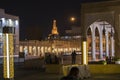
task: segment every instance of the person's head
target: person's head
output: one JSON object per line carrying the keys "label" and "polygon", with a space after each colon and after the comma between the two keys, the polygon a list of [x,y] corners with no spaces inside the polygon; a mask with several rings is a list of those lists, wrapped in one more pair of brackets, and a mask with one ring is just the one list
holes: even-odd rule
{"label": "person's head", "polygon": [[69,75],[73,76],[78,77],[79,73],[79,69],[76,67],[72,67],[69,73]]}
{"label": "person's head", "polygon": [[75,50],[72,52],[77,52]]}

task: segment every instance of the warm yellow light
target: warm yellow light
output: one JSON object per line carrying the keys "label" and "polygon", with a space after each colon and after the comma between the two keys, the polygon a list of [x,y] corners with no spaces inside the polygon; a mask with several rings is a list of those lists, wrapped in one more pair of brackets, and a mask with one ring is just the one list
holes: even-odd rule
{"label": "warm yellow light", "polygon": [[13,52],[14,54],[13,40],[13,34],[4,34],[4,46],[3,50],[4,56],[4,66],[3,64],[4,68],[4,73],[3,71],[4,75],[4,78],[13,78],[14,76],[14,58],[13,60],[14,57]]}
{"label": "warm yellow light", "polygon": [[87,44],[85,40],[83,43],[83,64],[86,65],[88,64],[87,59]]}
{"label": "warm yellow light", "polygon": [[11,77],[9,76],[10,70],[9,66],[10,66],[9,62],[10,64],[9,59],[9,43],[8,34],[6,34],[6,50],[7,56],[6,54],[7,60],[7,78]]}
{"label": "warm yellow light", "polygon": [[70,19],[71,21],[75,21],[75,17],[71,17]]}

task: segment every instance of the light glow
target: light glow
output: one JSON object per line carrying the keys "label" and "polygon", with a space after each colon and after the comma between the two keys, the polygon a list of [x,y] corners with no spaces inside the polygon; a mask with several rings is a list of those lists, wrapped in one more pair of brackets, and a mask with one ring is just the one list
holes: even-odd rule
{"label": "light glow", "polygon": [[12,21],[13,20],[9,19],[9,26],[14,26]]}
{"label": "light glow", "polygon": [[6,34],[6,45],[7,57],[7,78],[10,78],[10,74],[9,76],[10,70],[9,65],[10,67],[9,62],[10,64],[9,57],[9,43],[8,34]]}
{"label": "light glow", "polygon": [[87,44],[85,40],[83,43],[83,64],[85,65],[89,64],[87,62]]}
{"label": "light glow", "polygon": [[19,24],[18,20],[15,20],[15,21],[16,26],[20,25]]}
{"label": "light glow", "polygon": [[75,21],[75,17],[71,17],[70,19],[71,21]]}
{"label": "light glow", "polygon": [[13,78],[14,76],[14,54],[13,56],[14,51],[13,40],[13,34],[11,34],[5,33],[4,36],[4,46],[3,50],[4,56],[4,63],[3,68],[4,66],[4,73],[3,71],[4,75],[4,78]]}
{"label": "light glow", "polygon": [[7,25],[5,23],[5,18],[1,18],[2,20],[2,26],[3,26]]}

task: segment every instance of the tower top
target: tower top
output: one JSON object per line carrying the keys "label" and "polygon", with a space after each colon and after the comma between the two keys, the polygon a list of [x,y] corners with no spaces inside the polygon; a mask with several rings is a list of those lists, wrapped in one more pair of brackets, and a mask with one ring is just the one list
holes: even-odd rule
{"label": "tower top", "polygon": [[57,28],[56,24],[56,20],[53,20],[53,25],[52,32],[51,30],[52,35],[58,35],[59,34]]}
{"label": "tower top", "polygon": [[53,23],[56,23],[56,20],[53,20]]}

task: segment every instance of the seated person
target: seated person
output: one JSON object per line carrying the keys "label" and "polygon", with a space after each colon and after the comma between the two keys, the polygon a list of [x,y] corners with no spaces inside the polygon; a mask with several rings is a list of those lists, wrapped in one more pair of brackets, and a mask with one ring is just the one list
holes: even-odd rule
{"label": "seated person", "polygon": [[61,78],[60,80],[79,80],[79,69],[76,67],[72,67],[68,75]]}

